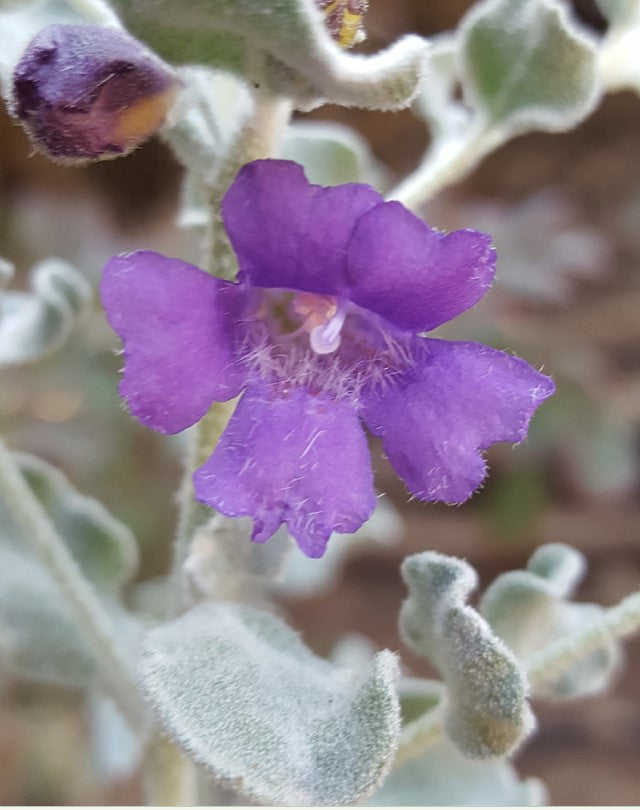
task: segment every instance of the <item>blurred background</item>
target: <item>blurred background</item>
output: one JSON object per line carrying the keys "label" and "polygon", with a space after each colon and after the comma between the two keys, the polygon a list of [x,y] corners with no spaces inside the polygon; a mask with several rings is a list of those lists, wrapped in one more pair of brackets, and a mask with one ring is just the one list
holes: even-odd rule
{"label": "blurred background", "polygon": [[[450,338],[475,338],[515,352],[555,377],[559,393],[539,410],[525,445],[494,447],[488,456],[492,472],[485,489],[461,508],[411,502],[377,445],[372,446],[378,486],[402,517],[401,536],[397,543],[358,545],[334,581],[311,597],[282,596],[282,611],[314,650],[327,655],[344,633],[358,633],[401,653],[416,674],[430,672],[401,645],[396,616],[406,593],[398,572],[406,554],[430,548],[466,558],[478,571],[483,588],[501,571],[522,567],[536,545],[561,541],[582,550],[590,567],[577,598],[609,605],[639,586],[640,563],[640,96],[624,93],[609,96],[582,126],[567,134],[521,136],[492,155],[466,180],[425,206],[425,219],[438,228],[474,227],[491,233],[498,249],[498,279],[485,301],[441,332]],[[31,367],[4,370],[0,394],[0,429],[13,448],[32,452],[61,468],[79,489],[101,501],[136,533],[142,552],[141,581],[166,572],[177,508],[170,497],[180,478],[181,438],[162,437],[143,428],[126,413],[117,396],[118,373],[117,342],[105,321],[96,296],[95,309],[61,352]],[[157,138],[129,157],[80,169],[61,168],[34,154],[22,131],[0,110],[0,253],[19,268],[14,288],[28,286],[28,268],[45,256],[56,255],[74,262],[96,284],[104,261],[113,253],[148,247],[188,259],[196,257],[188,234],[173,226],[182,171]],[[626,666],[609,694],[556,705],[535,704],[540,730],[515,758],[522,776],[537,775],[548,785],[551,804],[637,804],[640,797],[640,639],[627,644]],[[79,693],[12,681],[0,688],[0,804],[137,804],[143,800],[138,776],[104,787],[92,772],[86,741],[87,712]],[[387,114],[323,107],[303,118],[344,122],[365,135],[391,183],[414,168],[429,139],[423,124],[409,112]],[[472,3],[464,0],[371,0],[366,50],[376,50],[407,31],[428,36],[454,27]],[[574,10],[586,25],[601,30],[606,26],[593,1],[576,0]]]}

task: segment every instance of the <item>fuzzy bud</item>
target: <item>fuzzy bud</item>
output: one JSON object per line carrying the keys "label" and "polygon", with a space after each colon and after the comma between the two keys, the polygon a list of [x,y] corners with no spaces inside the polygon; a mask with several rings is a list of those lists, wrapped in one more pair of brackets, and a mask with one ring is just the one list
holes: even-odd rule
{"label": "fuzzy bud", "polygon": [[128,152],[152,135],[162,123],[174,99],[178,85],[174,70],[141,43],[125,32],[117,29],[88,25],[54,24],[40,31],[29,44],[15,70],[13,82],[12,112],[22,123],[35,145],[54,159],[76,163],[119,156]]}

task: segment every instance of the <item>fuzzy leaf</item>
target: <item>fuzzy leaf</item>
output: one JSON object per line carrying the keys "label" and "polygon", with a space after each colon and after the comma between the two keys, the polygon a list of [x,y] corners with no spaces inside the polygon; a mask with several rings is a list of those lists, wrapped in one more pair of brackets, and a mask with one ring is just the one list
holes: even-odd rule
{"label": "fuzzy leaf", "polygon": [[465,99],[492,124],[499,126],[511,133],[534,129],[561,131],[576,125],[594,108],[598,95],[596,76],[596,49],[593,41],[572,22],[566,7],[556,0],[485,0],[473,7],[460,26],[460,42]]}
{"label": "fuzzy leaf", "polygon": [[[481,611],[494,630],[523,661],[567,633],[584,629],[603,615],[604,610],[597,605],[573,603],[566,601],[585,572],[585,559],[579,552],[560,544],[549,544],[539,548],[531,558],[526,570],[508,572],[499,576],[486,592],[481,601]],[[612,641],[585,657],[560,676],[551,681],[532,684],[533,695],[555,699],[565,699],[599,692],[607,687],[617,669],[620,654],[619,645]]]}
{"label": "fuzzy leaf", "polygon": [[605,17],[612,23],[619,25],[629,25],[640,22],[640,2],[637,0],[595,0],[598,6]]}
{"label": "fuzzy leaf", "polygon": [[355,671],[339,668],[311,653],[292,630],[273,615],[244,606],[212,603],[200,605],[177,620],[148,632],[144,642],[140,670],[141,687],[167,730],[195,761],[207,767],[217,779],[234,784],[243,794],[269,804],[302,805],[331,805],[351,803],[372,791],[386,771],[396,743],[399,724],[399,709],[394,687],[397,674],[396,657],[386,651],[377,655],[365,670]]}
{"label": "fuzzy leaf", "polygon": [[[93,658],[57,584],[26,544],[20,530],[13,522],[0,494],[0,652],[13,672],[23,677],[76,686],[86,686],[96,674]],[[137,550],[132,535],[97,502],[79,494],[59,471],[39,459],[19,454],[18,459],[25,478],[69,546],[70,551],[88,579],[98,588],[106,605],[123,633],[136,637],[138,625],[117,601],[120,588],[133,575],[137,562]]]}
{"label": "fuzzy leaf", "polygon": [[527,779],[521,782],[511,763],[503,759],[495,761],[479,761],[465,757],[444,737],[430,747],[424,755],[409,760],[393,769],[380,789],[364,805],[369,806],[539,806],[545,803],[545,789],[537,779]]}
{"label": "fuzzy leaf", "polygon": [[477,583],[475,572],[465,562],[433,552],[426,552],[408,557],[402,567],[403,576],[409,588],[409,596],[402,608],[400,621],[403,640],[417,652],[429,658],[439,669],[449,690],[449,704],[446,711],[446,728],[452,739],[465,755],[480,758],[503,755],[511,751],[531,731],[533,720],[526,699],[527,687],[524,675],[515,657],[493,633],[483,618],[464,602]]}
{"label": "fuzzy leaf", "polygon": [[138,550],[136,542],[130,530],[108,512],[102,504],[90,497],[80,494],[59,470],[38,458],[27,454],[16,454],[20,468],[28,484],[48,514],[58,532],[65,539],[74,558],[88,578],[102,590],[116,592],[133,577],[138,565]]}
{"label": "fuzzy leaf", "polygon": [[83,314],[92,296],[91,285],[73,266],[61,260],[50,258],[36,265],[31,274],[32,293],[11,291],[0,294],[0,366],[34,361],[57,350],[69,337],[76,319]]}
{"label": "fuzzy leaf", "polygon": [[382,168],[376,161],[366,140],[354,130],[346,126],[328,122],[303,121],[294,123],[286,130],[281,147],[280,157],[297,162],[303,166],[309,182],[325,186],[336,185],[354,182],[367,183],[376,187],[383,185],[384,177]]}
{"label": "fuzzy leaf", "polygon": [[166,59],[175,63],[201,64],[231,70],[255,83],[266,84],[279,93],[292,97],[302,107],[316,106],[323,99],[343,105],[387,109],[407,107],[415,93],[422,73],[427,43],[418,37],[408,36],[381,53],[371,56],[353,56],[342,51],[333,41],[325,28],[324,17],[312,0],[187,0],[178,4],[171,0],[117,0],[115,7],[121,10],[130,32],[146,41]]}

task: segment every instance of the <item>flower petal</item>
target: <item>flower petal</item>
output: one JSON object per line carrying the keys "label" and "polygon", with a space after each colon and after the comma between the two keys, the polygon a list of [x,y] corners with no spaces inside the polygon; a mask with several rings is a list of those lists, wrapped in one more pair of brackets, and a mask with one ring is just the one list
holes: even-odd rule
{"label": "flower petal", "polygon": [[372,433],[382,438],[383,446],[392,464],[411,492],[423,500],[457,503],[465,501],[480,485],[486,474],[486,464],[479,451],[499,441],[519,442],[524,438],[533,412],[554,390],[553,382],[518,358],[474,342],[454,342],[415,338],[412,351],[416,364],[382,391],[370,391],[362,397],[363,417]]}
{"label": "flower petal", "polygon": [[112,258],[105,267],[100,288],[108,321],[124,342],[125,368],[119,391],[135,417],[154,430],[166,433],[180,432],[200,419],[214,400],[226,400],[238,395],[245,383],[245,374],[234,353],[236,323],[246,294],[244,288],[215,278],[178,259],[172,259],[150,251],[141,251]]}
{"label": "flower petal", "polygon": [[489,289],[495,270],[495,253],[488,235],[472,230],[460,230],[445,235],[431,228],[396,201],[377,205],[359,218],[348,247],[347,272],[351,293],[349,297],[354,303],[380,314],[400,328],[416,332],[431,330],[473,306]]}
{"label": "flower petal", "polygon": [[331,295],[348,296],[349,292],[345,275],[346,248],[357,220],[366,211],[379,204],[383,198],[372,187],[361,184],[347,184],[328,188],[308,183],[301,166],[293,162],[278,160],[259,160],[243,167],[223,199],[222,208],[225,227],[238,258],[241,279],[255,287],[286,288]]}
{"label": "flower petal", "polygon": [[366,438],[353,409],[346,403],[315,395],[303,388],[294,388],[286,395],[275,395],[263,387],[246,390],[211,458],[194,473],[195,497],[230,517],[249,515],[254,519],[253,539],[258,542],[266,541],[283,521],[302,550],[308,557],[321,557],[332,532],[352,533],[372,514],[376,502]]}

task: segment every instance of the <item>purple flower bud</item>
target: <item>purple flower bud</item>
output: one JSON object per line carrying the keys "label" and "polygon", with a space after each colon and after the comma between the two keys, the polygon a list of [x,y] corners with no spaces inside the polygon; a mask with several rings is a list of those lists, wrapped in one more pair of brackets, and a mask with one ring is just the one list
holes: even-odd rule
{"label": "purple flower bud", "polygon": [[142,44],[122,30],[88,25],[54,24],[40,31],[27,47],[14,72],[12,111],[21,121],[34,143],[52,158],[76,162],[114,157],[128,152],[150,136],[162,123],[176,93],[177,81],[172,69]]}
{"label": "purple flower bud", "polygon": [[316,5],[325,13],[325,24],[333,39],[343,48],[349,48],[363,37],[364,32],[363,28],[364,16],[368,10],[369,0],[316,0]]}

